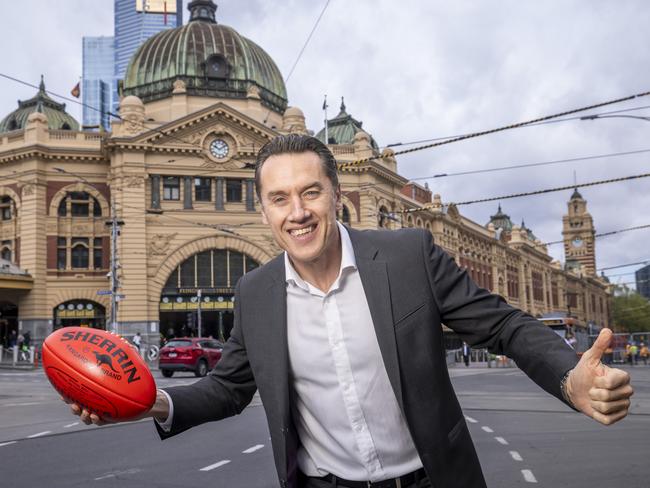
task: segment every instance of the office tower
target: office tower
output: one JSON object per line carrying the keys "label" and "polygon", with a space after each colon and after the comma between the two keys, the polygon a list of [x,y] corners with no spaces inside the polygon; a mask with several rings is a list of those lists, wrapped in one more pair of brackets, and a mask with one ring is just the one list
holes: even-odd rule
{"label": "office tower", "polygon": [[110,113],[117,113],[119,105],[119,97],[118,88],[119,80],[123,78],[129,61],[135,52],[146,39],[162,30],[182,26],[182,0],[114,0],[114,37],[83,37],[83,66],[82,95],[83,109],[82,124],[89,128],[101,127],[110,131]]}

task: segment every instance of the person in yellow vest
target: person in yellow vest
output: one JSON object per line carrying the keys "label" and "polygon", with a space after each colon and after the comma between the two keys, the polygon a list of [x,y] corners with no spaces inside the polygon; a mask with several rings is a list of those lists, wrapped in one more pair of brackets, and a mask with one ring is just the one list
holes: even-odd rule
{"label": "person in yellow vest", "polygon": [[644,364],[645,365],[647,365],[648,359],[650,356],[650,350],[649,350],[647,345],[643,343],[640,344],[640,349],[639,353],[640,357]]}

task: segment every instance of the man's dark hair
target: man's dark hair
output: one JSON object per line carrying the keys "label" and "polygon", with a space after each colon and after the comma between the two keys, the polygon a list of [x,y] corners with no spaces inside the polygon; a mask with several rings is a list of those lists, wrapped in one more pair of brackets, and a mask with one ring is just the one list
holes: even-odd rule
{"label": "man's dark hair", "polygon": [[265,144],[260,150],[256,158],[255,175],[255,188],[258,198],[261,203],[261,187],[260,174],[262,166],[269,157],[276,155],[293,153],[296,154],[307,152],[313,152],[317,154],[322,162],[324,171],[331,183],[335,191],[338,187],[337,164],[332,152],[318,139],[312,136],[295,134],[277,136]]}

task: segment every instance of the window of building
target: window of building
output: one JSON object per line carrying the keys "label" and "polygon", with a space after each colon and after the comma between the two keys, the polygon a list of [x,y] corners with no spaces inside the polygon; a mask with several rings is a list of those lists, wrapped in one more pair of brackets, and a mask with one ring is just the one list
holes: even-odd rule
{"label": "window of building", "polygon": [[242,180],[238,179],[226,179],[226,198],[227,202],[242,202]]}
{"label": "window of building", "polygon": [[58,237],[57,242],[57,269],[61,270],[65,270],[67,267],[67,241],[66,237]]}
{"label": "window of building", "polygon": [[387,228],[388,226],[389,220],[388,222],[389,215],[388,210],[385,206],[381,206],[379,209],[378,214],[378,226],[381,228]]}
{"label": "window of building", "polygon": [[0,198],[0,218],[3,220],[11,220],[12,216],[12,208],[13,200],[8,196],[4,196]]}
{"label": "window of building", "polygon": [[544,301],[543,285],[543,281],[542,274],[538,272],[533,271],[531,274],[532,281],[533,295],[533,299],[536,301]]}
{"label": "window of building", "polygon": [[64,198],[60,202],[58,210],[58,216],[63,217],[70,215],[73,217],[88,217],[91,215],[94,217],[101,217],[102,214],[101,207],[97,199],[86,192],[68,192]]}
{"label": "window of building", "polygon": [[10,240],[4,240],[0,242],[0,258],[10,262],[12,261],[12,241]]}
{"label": "window of building", "polygon": [[180,200],[180,178],[175,176],[164,176],[163,179],[163,200]]}
{"label": "window of building", "polygon": [[211,186],[212,178],[206,178],[196,177],[194,178],[195,194],[195,201],[211,201]]}
{"label": "window of building", "polygon": [[342,222],[349,225],[350,223],[350,212],[347,206],[343,205],[342,207],[340,219]]}
{"label": "window of building", "polygon": [[71,267],[74,269],[89,269],[89,239],[86,237],[73,237],[71,245]]}
{"label": "window of building", "polygon": [[103,252],[102,237],[98,238],[93,238],[93,269],[101,269],[103,260]]}

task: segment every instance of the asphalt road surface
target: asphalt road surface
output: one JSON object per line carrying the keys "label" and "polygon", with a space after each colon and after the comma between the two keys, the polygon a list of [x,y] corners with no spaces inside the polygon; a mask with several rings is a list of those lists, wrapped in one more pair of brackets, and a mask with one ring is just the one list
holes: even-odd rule
{"label": "asphalt road surface", "polygon": [[[263,488],[278,487],[263,408],[257,399],[240,416],[199,427],[164,442],[160,441],[150,420],[104,427],[89,427],[78,423],[50,386],[41,371],[32,372],[0,370],[0,487],[151,487],[227,487]],[[630,369],[636,389],[631,416],[612,427],[604,427],[572,411],[545,393],[515,368],[463,368],[452,368],[452,376],[490,488],[506,488],[528,486],[563,487],[606,487],[623,485],[627,488],[646,488],[650,486],[650,366]],[[167,380],[154,372],[159,387],[196,381],[192,375],[179,375]]]}

